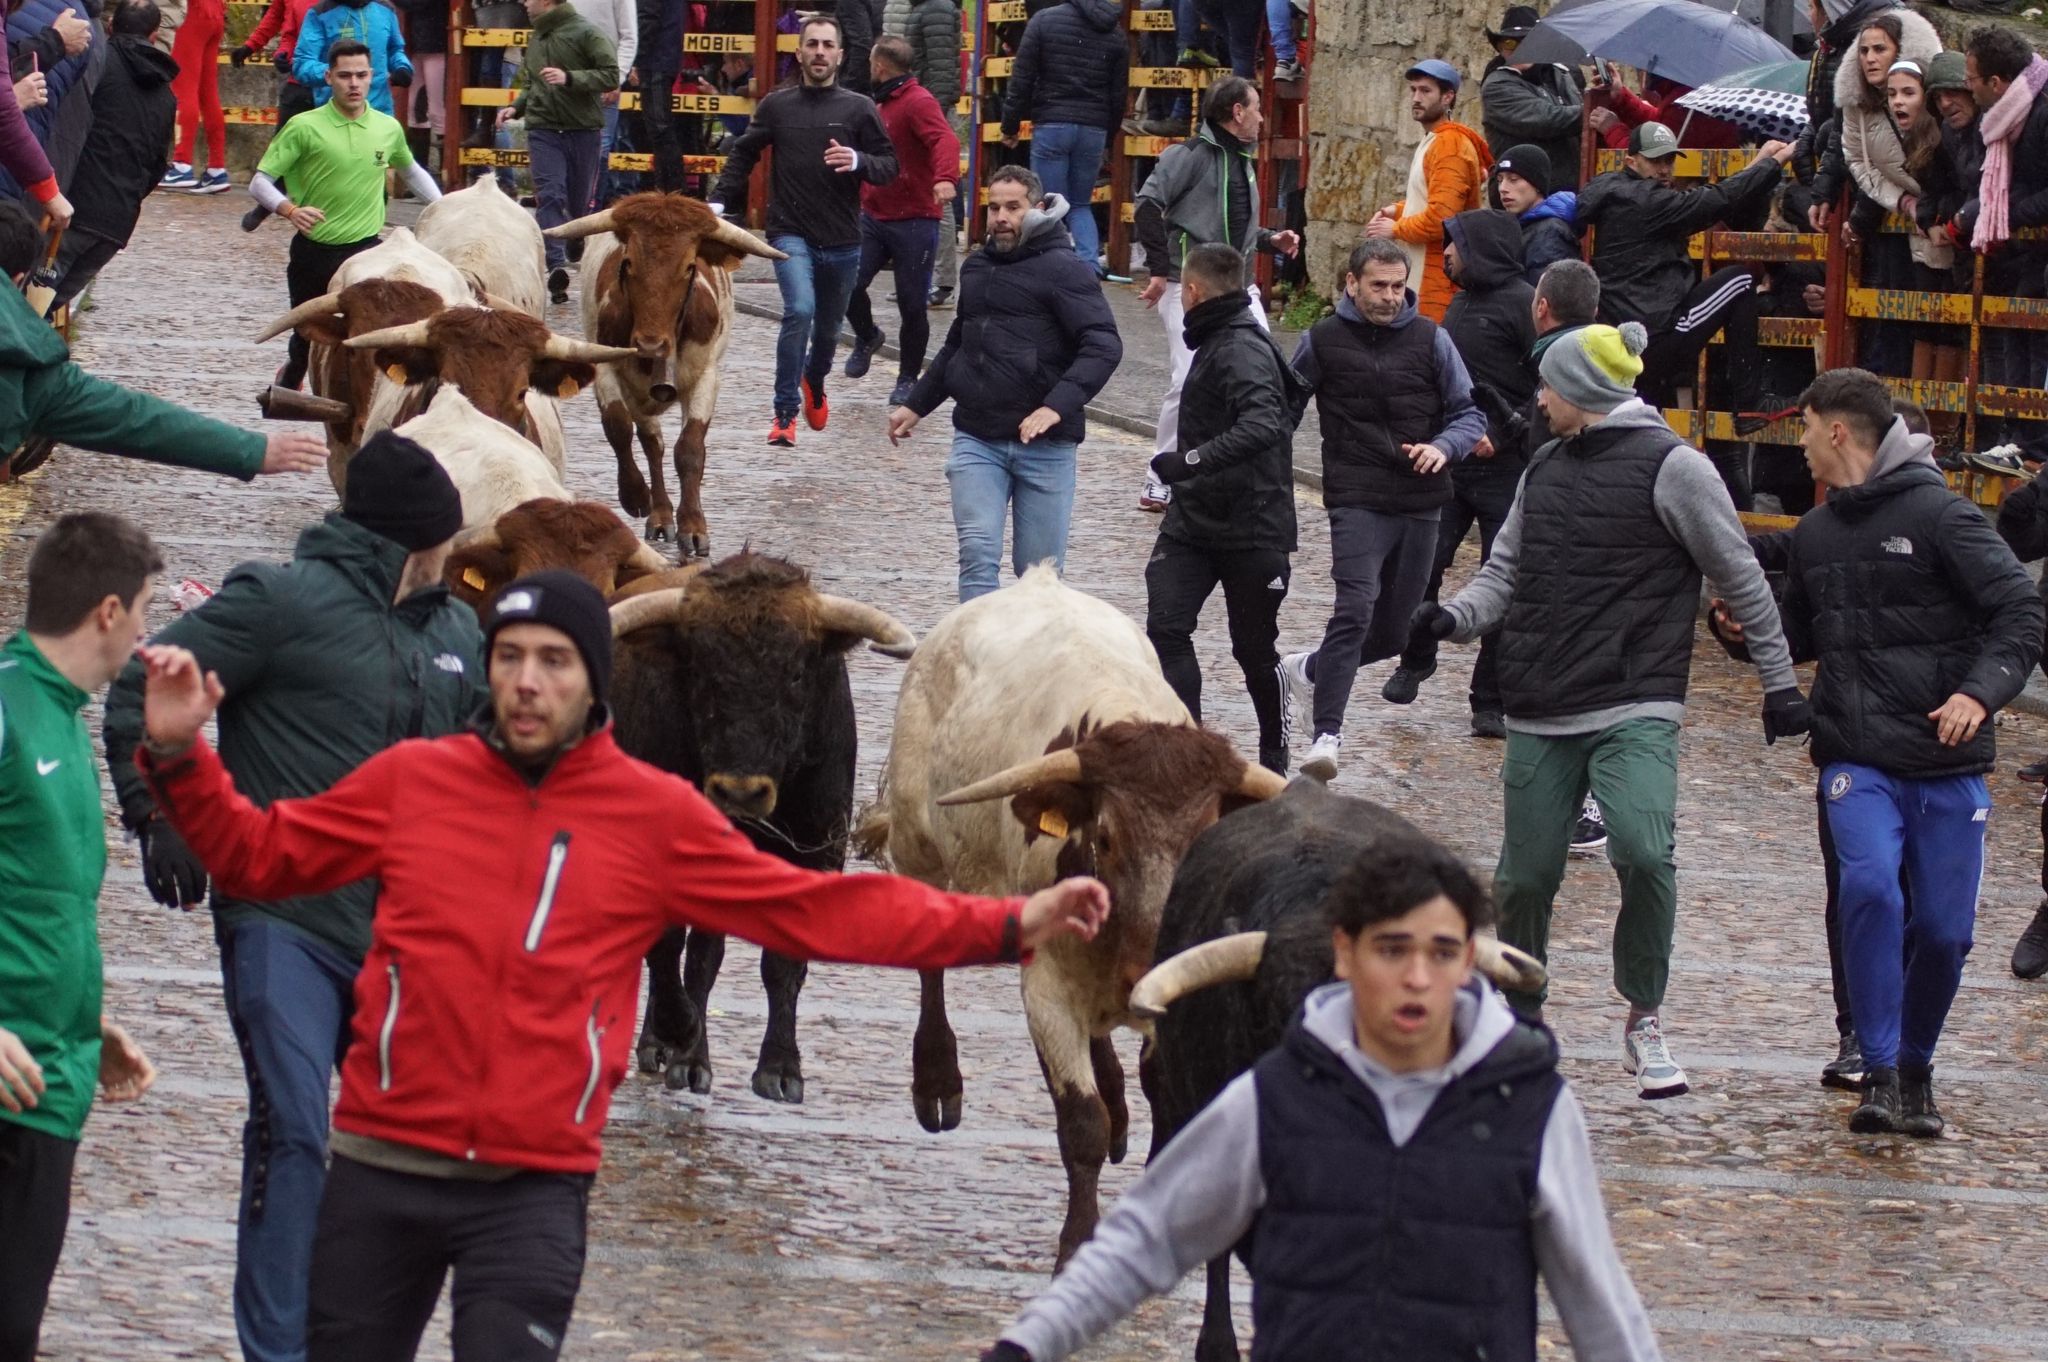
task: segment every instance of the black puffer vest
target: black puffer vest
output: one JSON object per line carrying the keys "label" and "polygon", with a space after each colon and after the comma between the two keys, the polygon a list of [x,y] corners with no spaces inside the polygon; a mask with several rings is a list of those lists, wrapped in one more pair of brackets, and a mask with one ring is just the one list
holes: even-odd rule
{"label": "black puffer vest", "polygon": [[1688,553],[1657,517],[1654,487],[1666,456],[1683,442],[1662,426],[1611,427],[1602,422],[1569,439],[1553,441],[1533,458],[1522,489],[1521,542],[1512,599],[1498,640],[1499,679],[1505,712],[1512,717],[1538,718],[1586,713],[1628,703],[1685,700],[1702,575]]}
{"label": "black puffer vest", "polygon": [[1316,398],[1322,433],[1325,506],[1360,507],[1396,514],[1427,511],[1447,504],[1453,491],[1448,469],[1426,476],[1417,475],[1399,446],[1432,440],[1445,422],[1435,354],[1436,324],[1416,315],[1403,325],[1383,327],[1334,315],[1317,323],[1310,333],[1318,370]]}
{"label": "black puffer vest", "polygon": [[1557,1047],[1549,1032],[1520,1022],[1492,1052],[1442,1092],[1407,1145],[1393,1146],[1377,1098],[1326,1046],[1305,1033],[1298,1019],[1283,1043],[1255,1066],[1260,1160],[1268,1196],[1246,1245],[1253,1284],[1254,1362],[1328,1358],[1360,1362],[1532,1362],[1536,1356],[1536,1268],[1532,1228],[1544,1131],[1563,1082],[1556,1072]]}

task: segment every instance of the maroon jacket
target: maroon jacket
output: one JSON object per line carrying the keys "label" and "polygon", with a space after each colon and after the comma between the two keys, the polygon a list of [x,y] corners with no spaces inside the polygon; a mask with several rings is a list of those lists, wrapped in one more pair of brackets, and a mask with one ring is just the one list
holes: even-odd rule
{"label": "maroon jacket", "polygon": [[880,119],[898,157],[899,173],[885,185],[864,184],[861,191],[862,213],[881,221],[941,218],[941,206],[932,196],[937,182],[959,183],[960,144],[948,118],[934,96],[912,76],[904,76],[875,89],[874,97]]}
{"label": "maroon jacket", "polygon": [[18,105],[11,76],[4,63],[0,63],[0,166],[39,204],[49,203],[59,192],[58,181],[43,148],[37,140]]}

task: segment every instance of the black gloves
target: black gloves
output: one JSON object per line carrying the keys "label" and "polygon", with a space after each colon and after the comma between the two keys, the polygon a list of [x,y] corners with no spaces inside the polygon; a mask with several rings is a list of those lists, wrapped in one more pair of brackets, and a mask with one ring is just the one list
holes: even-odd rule
{"label": "black gloves", "polygon": [[254,49],[249,44],[245,43],[233,48],[229,55],[231,63],[235,68],[242,68],[254,53]]}
{"label": "black gloves", "polygon": [[137,829],[141,844],[144,883],[154,900],[167,907],[184,907],[205,902],[208,882],[207,872],[173,826],[160,815],[152,815]]}
{"label": "black gloves", "polygon": [[1766,744],[1771,745],[1780,738],[1796,737],[1810,732],[1812,726],[1809,702],[1796,686],[1768,692],[1764,698],[1762,721]]}
{"label": "black gloves", "polygon": [[293,60],[290,54],[281,49],[273,55],[272,63],[277,71],[282,75],[290,76],[293,68]]}
{"label": "black gloves", "polygon": [[1418,606],[1411,618],[1410,647],[1433,643],[1448,638],[1456,628],[1456,617],[1446,608],[1435,602],[1426,601]]}
{"label": "black gloves", "polygon": [[980,1357],[980,1362],[1033,1362],[1027,1351],[1005,1340],[984,1351]]}
{"label": "black gloves", "polygon": [[408,88],[413,82],[413,71],[409,68],[394,68],[388,73],[388,84],[397,88]]}
{"label": "black gloves", "polygon": [[1201,471],[1199,449],[1182,453],[1169,451],[1155,455],[1150,465],[1153,474],[1160,482],[1169,486],[1192,479]]}

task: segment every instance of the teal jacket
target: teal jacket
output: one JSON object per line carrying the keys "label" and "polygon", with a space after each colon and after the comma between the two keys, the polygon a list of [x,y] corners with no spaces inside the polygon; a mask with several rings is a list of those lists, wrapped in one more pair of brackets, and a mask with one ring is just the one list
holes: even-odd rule
{"label": "teal jacket", "polygon": [[[472,612],[438,584],[393,603],[406,553],[401,546],[332,513],[302,532],[290,564],[245,563],[232,570],[215,596],[163,629],[156,641],[190,648],[202,666],[218,674],[227,693],[219,714],[219,750],[240,791],[258,805],[322,793],[372,755],[410,737],[440,737],[461,730],[485,698],[480,629]],[[252,913],[282,920],[336,946],[358,962],[368,949],[375,885],[365,880],[325,895],[256,904],[214,896],[213,908],[224,924]],[[135,829],[155,810],[133,758],[143,736],[143,671],[138,661],[123,671],[108,693],[105,722],[106,753],[125,824]]]}
{"label": "teal jacket", "polygon": [[[614,44],[565,2],[535,19],[521,65],[524,87],[514,102],[514,116],[524,120],[530,129],[569,131],[602,129],[605,110],[598,96],[619,86],[619,77]],[[556,87],[541,80],[539,72],[548,66],[563,70],[567,83]]]}
{"label": "teal jacket", "polygon": [[0,287],[0,453],[17,449],[32,432],[78,447],[249,479],[259,473],[264,457],[265,437],[196,414],[175,404],[92,377],[70,361],[67,343],[14,289]]}
{"label": "teal jacket", "polygon": [[0,1109],[0,1118],[60,1138],[78,1140],[95,1093],[100,1055],[102,964],[97,928],[97,904],[106,861],[105,832],[91,742],[81,712],[89,697],[53,667],[24,631],[0,646],[0,1026],[15,1033],[42,1069],[46,1087],[37,1107],[17,1114]]}

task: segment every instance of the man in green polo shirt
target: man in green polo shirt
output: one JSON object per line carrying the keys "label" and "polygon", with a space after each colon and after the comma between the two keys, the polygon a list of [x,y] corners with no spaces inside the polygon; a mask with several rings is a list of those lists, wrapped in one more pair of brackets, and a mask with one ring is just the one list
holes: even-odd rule
{"label": "man in green polo shirt", "polygon": [[155,1072],[140,1048],[102,1013],[102,964],[97,932],[97,905],[106,859],[104,819],[92,744],[80,711],[122,668],[144,634],[146,609],[164,562],[141,529],[112,514],[66,515],[42,535],[29,562],[26,626],[0,646],[0,1362],[31,1362],[68,1222],[73,1161],[97,1084],[109,1100],[133,1100],[150,1086]]}
{"label": "man in green polo shirt", "polygon": [[[370,49],[358,41],[335,42],[327,55],[327,80],[333,96],[321,106],[293,117],[273,139],[250,183],[250,194],[264,207],[289,221],[298,230],[291,243],[287,271],[288,291],[292,307],[326,293],[336,268],[350,256],[375,245],[385,224],[385,171],[396,168],[419,199],[431,203],[440,197],[439,187],[411,155],[401,123],[368,105],[372,71]],[[310,347],[296,334],[290,339],[288,358],[274,382],[296,390],[304,380]],[[277,181],[289,177],[295,197],[288,197]]]}

